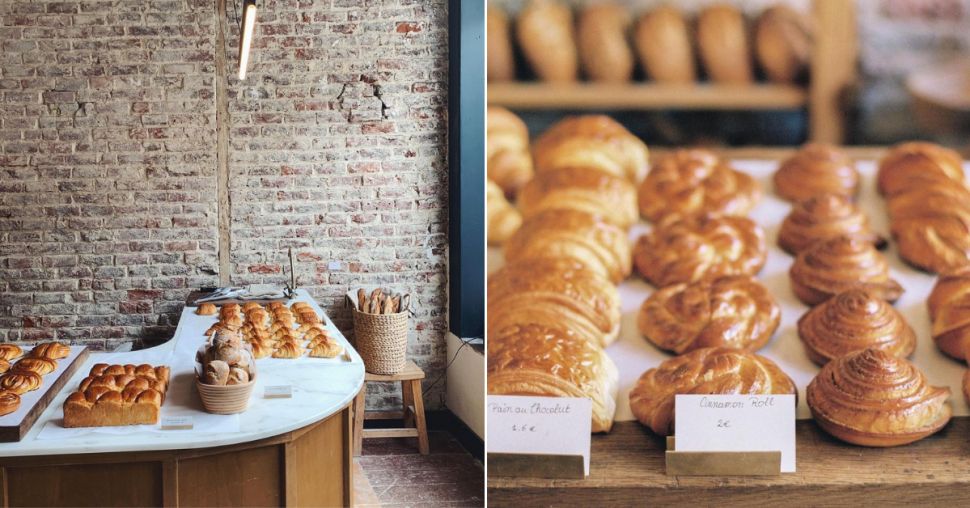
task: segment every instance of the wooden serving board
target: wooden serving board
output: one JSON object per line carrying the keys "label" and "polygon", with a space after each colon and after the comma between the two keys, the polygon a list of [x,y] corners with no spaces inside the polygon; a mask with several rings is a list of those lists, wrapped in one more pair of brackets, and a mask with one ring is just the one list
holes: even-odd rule
{"label": "wooden serving board", "polygon": [[[271,299],[247,299],[231,298],[202,303],[212,303],[218,306],[228,303],[232,303],[243,304],[253,302],[263,305],[273,302],[287,302],[291,300],[283,296],[283,298]],[[196,300],[210,296],[213,293],[197,291],[193,291],[187,296],[185,305],[190,306],[197,306]]]}
{"label": "wooden serving board", "polygon": [[59,360],[57,370],[43,377],[44,384],[37,391],[27,393],[21,396],[21,406],[14,412],[0,417],[0,442],[20,442],[39,417],[47,408],[53,399],[59,394],[66,384],[89,357],[89,349],[85,346],[71,346],[72,353],[69,357]]}

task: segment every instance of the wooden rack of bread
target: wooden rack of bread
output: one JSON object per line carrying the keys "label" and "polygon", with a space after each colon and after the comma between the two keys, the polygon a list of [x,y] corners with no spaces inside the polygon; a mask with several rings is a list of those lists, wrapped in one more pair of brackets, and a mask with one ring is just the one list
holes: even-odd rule
{"label": "wooden rack of bread", "polygon": [[238,332],[255,359],[267,357],[280,358],[298,358],[304,355],[319,358],[335,358],[343,352],[343,348],[326,328],[320,317],[309,303],[298,301],[287,307],[283,302],[272,302],[264,306],[254,302],[248,302],[242,305],[235,303],[228,303],[219,307],[211,303],[202,303],[195,312],[200,315],[218,315],[218,321],[204,333],[211,338],[220,331]]}

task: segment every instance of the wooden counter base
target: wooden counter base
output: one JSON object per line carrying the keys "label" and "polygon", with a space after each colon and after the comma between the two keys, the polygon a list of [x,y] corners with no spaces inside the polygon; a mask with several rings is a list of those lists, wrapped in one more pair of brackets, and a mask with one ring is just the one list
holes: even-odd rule
{"label": "wooden counter base", "polygon": [[297,430],[254,442],[213,448],[96,454],[0,458],[1,489],[0,506],[120,506],[352,506],[353,500],[351,409],[350,404],[330,417]]}
{"label": "wooden counter base", "polygon": [[489,507],[570,506],[742,506],[752,508],[783,506],[789,508],[831,506],[963,506],[970,493],[970,417],[956,417],[937,435],[906,446],[891,448],[865,448],[842,443],[829,436],[812,420],[798,420],[796,428],[797,450],[797,473],[760,477],[686,477],[666,476],[664,470],[664,441],[636,422],[618,422],[608,436],[593,435],[590,474],[586,480],[560,480],[488,478]]}

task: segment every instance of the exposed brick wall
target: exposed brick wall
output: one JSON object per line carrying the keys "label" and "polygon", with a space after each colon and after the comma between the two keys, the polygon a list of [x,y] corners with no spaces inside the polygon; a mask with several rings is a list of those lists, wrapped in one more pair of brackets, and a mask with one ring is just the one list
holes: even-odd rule
{"label": "exposed brick wall", "polygon": [[[248,78],[242,83],[235,79],[238,30],[233,26],[224,49],[215,47],[219,21],[212,0],[42,2],[23,0],[0,1],[0,341],[26,342],[54,338],[108,350],[127,340],[148,346],[172,336],[187,291],[219,282],[219,250],[216,101],[216,53],[224,50],[228,58],[230,232],[230,279],[233,284],[288,281],[286,248],[296,251],[298,278],[344,331],[351,331],[350,314],[343,309],[342,294],[358,284],[396,284],[415,294],[409,352],[434,380],[443,369],[446,304],[446,212],[447,4],[441,1],[262,0]],[[383,408],[395,397],[391,387],[376,387],[368,405]],[[427,398],[429,407],[438,408],[443,398],[441,382]],[[236,23],[232,0],[228,0],[229,26]],[[329,270],[328,262],[340,262],[340,269]]]}

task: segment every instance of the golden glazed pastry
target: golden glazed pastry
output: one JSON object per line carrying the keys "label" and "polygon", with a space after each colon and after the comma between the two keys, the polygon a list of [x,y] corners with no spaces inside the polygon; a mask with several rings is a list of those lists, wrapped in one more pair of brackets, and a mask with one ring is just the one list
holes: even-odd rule
{"label": "golden glazed pastry", "polygon": [[284,340],[273,354],[272,358],[297,358],[301,356],[305,353],[305,349],[296,343]]}
{"label": "golden glazed pastry", "polygon": [[312,343],[309,355],[310,357],[327,358],[334,358],[341,354],[343,350],[343,346],[338,345],[335,341],[323,339]]}
{"label": "golden glazed pastry", "polygon": [[7,372],[10,369],[11,365],[9,361],[4,359],[0,358],[0,374]]}
{"label": "golden glazed pastry", "polygon": [[817,143],[807,143],[792,156],[781,163],[773,178],[776,192],[782,198],[791,202],[799,202],[819,194],[836,194],[852,199],[857,195],[859,186],[859,175],[854,162],[837,149],[828,145]]}
{"label": "golden glazed pastry", "polygon": [[12,413],[19,408],[21,400],[20,395],[11,391],[0,391],[0,416]]}
{"label": "golden glazed pastry", "polygon": [[259,303],[255,302],[248,302],[243,305],[241,309],[243,313],[248,313],[255,310],[262,309],[262,307]]}
{"label": "golden glazed pastry", "polygon": [[615,340],[618,335],[621,315],[621,304],[618,290],[609,280],[582,267],[577,268],[573,261],[559,259],[541,259],[510,264],[488,277],[487,296],[487,326],[497,329],[511,325],[522,325],[535,322],[556,323],[567,329],[582,332],[584,336],[596,337],[599,345],[604,347]]}
{"label": "golden glazed pastry", "polygon": [[536,170],[540,172],[554,170],[567,167],[579,167],[594,169],[624,177],[635,183],[639,182],[648,170],[648,149],[642,141],[613,119],[604,115],[585,115],[566,118],[556,123],[536,140],[533,146],[533,152]]}
{"label": "golden glazed pastry", "polygon": [[913,330],[890,304],[878,297],[861,289],[852,289],[835,296],[808,311],[798,320],[798,334],[810,359],[821,366],[833,359],[851,352],[871,347],[883,350],[895,356],[903,358],[911,356],[916,344],[916,337]]}
{"label": "golden glazed pastry", "polygon": [[931,272],[942,272],[970,263],[970,190],[957,183],[934,183],[912,191],[895,195],[888,199],[892,233],[896,240],[901,258],[914,267]]}
{"label": "golden glazed pastry", "polygon": [[960,267],[940,273],[931,292],[928,297],[927,303],[930,319],[935,320],[937,315],[945,308],[952,305],[960,306],[965,299],[970,304],[970,271],[970,265],[965,265]]}
{"label": "golden glazed pastry", "polygon": [[56,360],[45,358],[29,358],[22,358],[14,364],[11,370],[12,372],[29,371],[34,372],[41,375],[45,375],[55,371],[57,368],[57,364]]}
{"label": "golden glazed pastry", "polygon": [[783,221],[778,234],[778,246],[794,256],[807,249],[816,242],[841,237],[852,237],[872,243],[876,248],[880,249],[886,246],[886,240],[872,231],[868,217],[846,197],[834,194],[820,194],[795,204],[790,213]]}
{"label": "golden glazed pastry", "polygon": [[266,357],[271,355],[274,353],[274,349],[269,345],[263,342],[257,342],[255,341],[250,343],[252,351],[254,358],[258,359]]}
{"label": "golden glazed pastry", "polygon": [[758,62],[771,82],[784,84],[792,83],[806,74],[810,60],[812,43],[807,19],[786,5],[779,4],[766,9],[757,20],[755,28],[754,41],[755,52]]}
{"label": "golden glazed pastry", "polygon": [[634,42],[644,71],[651,80],[661,83],[688,84],[695,82],[697,78],[695,58],[687,25],[679,9],[665,4],[657,8],[641,17],[635,29]]}
{"label": "golden glazed pastry", "polygon": [[697,18],[696,25],[698,50],[701,62],[710,80],[719,83],[748,83],[753,81],[752,59],[744,17],[738,9],[728,4],[716,4],[703,9]]}
{"label": "golden glazed pastry", "polygon": [[499,329],[488,328],[487,369],[487,393],[494,395],[524,395],[558,397],[589,397],[592,401],[592,433],[609,432],[613,424],[618,386],[618,371],[609,356],[589,338],[554,325],[530,324]]}
{"label": "golden glazed pastry", "polygon": [[962,166],[962,158],[958,152],[932,143],[922,142],[908,142],[894,146],[880,162],[877,175],[877,187],[882,194],[889,196],[918,189],[927,183],[954,182],[966,187],[966,179]]}
{"label": "golden glazed pastry", "polygon": [[668,286],[651,294],[641,305],[637,321],[639,332],[659,348],[679,355],[705,347],[732,347],[756,351],[764,347],[780,324],[781,310],[773,295],[758,280],[748,276],[731,276],[714,280]]}
{"label": "golden glazed pastry", "polygon": [[698,349],[684,355],[672,358],[645,372],[630,393],[630,408],[636,418],[658,435],[667,436],[674,434],[675,408],[674,402],[676,394],[738,394],[743,395],[798,394],[794,382],[771,360],[742,349],[716,347]]}
{"label": "golden glazed pastry", "polygon": [[667,215],[675,214],[685,216],[713,213],[744,216],[762,199],[763,192],[756,180],[750,176],[735,169],[707,150],[693,149],[689,150],[679,150],[665,157],[659,158],[639,188],[640,213],[649,220],[656,221]]}
{"label": "golden glazed pastry", "polygon": [[164,394],[170,381],[170,366],[162,366],[154,367],[148,364],[141,364],[137,366],[130,364],[123,365],[99,363],[93,366],[89,373],[89,377],[126,375],[146,378],[151,381],[160,381],[161,384],[153,386]]}
{"label": "golden glazed pastry", "polygon": [[487,240],[489,245],[503,245],[513,233],[521,226],[522,218],[520,214],[507,200],[500,187],[492,181],[487,180],[486,211]]}
{"label": "golden glazed pastry", "polygon": [[199,315],[215,315],[218,311],[217,307],[211,303],[207,302],[201,304],[197,307],[196,314]]}
{"label": "golden glazed pastry", "polygon": [[518,204],[524,218],[528,218],[544,211],[570,209],[597,215],[626,230],[639,220],[636,187],[625,178],[596,170],[576,167],[541,172],[521,189],[518,199]]}
{"label": "golden glazed pastry", "polygon": [[959,360],[967,360],[967,349],[970,345],[970,264],[941,274],[930,294],[927,303],[932,324],[932,335],[937,347],[947,355]]}
{"label": "golden glazed pastry", "polygon": [[14,360],[21,357],[24,353],[22,349],[18,346],[13,344],[0,344],[0,358],[8,360]]}
{"label": "golden glazed pastry", "polygon": [[756,275],[763,267],[767,258],[767,248],[763,231],[759,225],[747,218],[705,215],[683,219],[672,217],[658,223],[651,233],[640,237],[634,247],[634,262],[638,273],[659,289],[673,284],[695,282],[705,278],[712,279],[732,275]]}
{"label": "golden glazed pastry", "polygon": [[579,15],[577,25],[577,42],[580,60],[584,74],[591,82],[624,83],[631,80],[635,63],[633,54],[627,37],[632,21],[628,12],[615,3],[600,3],[586,6]]}
{"label": "golden glazed pastry", "polygon": [[890,277],[888,264],[884,257],[867,241],[846,237],[841,237],[828,240],[819,241],[798,255],[790,270],[790,277],[794,294],[804,303],[810,306],[817,305],[837,294],[855,288],[867,290],[877,297],[894,303],[904,291],[901,285]]}
{"label": "golden glazed pastry", "polygon": [[502,8],[489,7],[486,14],[487,46],[486,50],[487,56],[487,80],[491,82],[505,82],[514,80],[514,60],[510,25],[508,17]]}
{"label": "golden glazed pastry", "polygon": [[950,389],[930,386],[924,375],[913,364],[879,349],[869,348],[864,350],[852,352],[830,361],[809,384],[806,391],[807,402],[815,420],[826,432],[843,441],[863,446],[881,447],[903,445],[922,439],[942,429],[951,418],[951,406],[946,400],[950,394]]}
{"label": "golden glazed pastry", "polygon": [[164,401],[163,394],[152,388],[146,386],[146,378],[124,375],[92,379],[85,388],[71,394],[64,403],[64,425],[68,428],[102,426],[114,426],[158,423],[160,408]]}
{"label": "golden glazed pastry", "polygon": [[631,249],[624,230],[597,217],[571,210],[544,212],[528,219],[504,246],[506,259],[509,264],[525,260],[565,258],[583,263],[588,269],[605,277],[615,284],[627,277],[632,271]]}
{"label": "golden glazed pastry", "polygon": [[26,370],[16,371],[12,370],[0,376],[0,390],[11,391],[19,395],[38,389],[42,386],[43,382],[42,376],[38,373]]}
{"label": "golden glazed pastry", "polygon": [[27,356],[31,358],[48,358],[54,360],[62,359],[68,357],[70,354],[70,347],[64,344],[53,342],[49,342],[36,345],[28,354]]}
{"label": "golden glazed pastry", "polygon": [[516,24],[516,34],[519,46],[528,64],[541,81],[554,82],[575,82],[578,78],[578,55],[574,32],[573,14],[569,6],[554,0],[532,0],[519,14]]}

